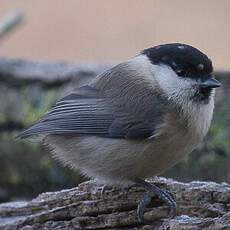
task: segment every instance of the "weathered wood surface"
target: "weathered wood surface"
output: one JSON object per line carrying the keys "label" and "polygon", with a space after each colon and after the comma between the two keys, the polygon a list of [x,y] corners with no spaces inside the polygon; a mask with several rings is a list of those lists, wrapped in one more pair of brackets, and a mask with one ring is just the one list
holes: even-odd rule
{"label": "weathered wood surface", "polygon": [[53,62],[37,61],[32,61],[21,59],[5,58],[1,57],[0,60],[0,82],[7,84],[11,86],[24,86],[29,84],[33,85],[37,83],[43,86],[48,87],[54,87],[62,85],[71,81],[72,80],[79,81],[86,81],[93,78],[98,74],[112,66],[111,64],[107,64],[81,63]]}
{"label": "weathered wood surface", "polygon": [[162,229],[218,229],[230,229],[230,185],[225,183],[219,184],[212,182],[200,182],[182,183],[168,179],[162,178],[156,178],[153,182],[163,188],[166,188],[175,194],[178,206],[178,212],[176,217],[172,219],[168,218],[168,209],[157,198],[153,200],[151,205],[145,214],[145,218],[148,223],[143,224],[139,224],[137,219],[136,210],[137,203],[143,194],[144,190],[142,188],[134,186],[125,189],[113,188],[105,188],[102,195],[102,187],[93,181],[84,182],[77,187],[72,189],[55,192],[45,193],[40,195],[31,201],[25,202],[13,202],[0,205],[0,229],[19,229],[23,230],[36,229]]}

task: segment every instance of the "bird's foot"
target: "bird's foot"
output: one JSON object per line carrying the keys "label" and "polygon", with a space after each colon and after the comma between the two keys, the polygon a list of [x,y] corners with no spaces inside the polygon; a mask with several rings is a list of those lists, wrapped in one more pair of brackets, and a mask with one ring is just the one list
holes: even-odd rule
{"label": "bird's foot", "polygon": [[101,185],[101,189],[100,193],[101,199],[104,199],[105,197],[106,190],[114,191],[112,190],[115,189],[111,186],[107,185],[103,185],[102,187]]}
{"label": "bird's foot", "polygon": [[164,189],[161,189],[155,185],[149,183],[144,180],[140,179],[136,179],[135,182],[139,185],[145,188],[147,191],[142,199],[139,203],[138,205],[137,212],[139,222],[143,223],[144,221],[144,212],[147,206],[150,204],[153,197],[156,196],[166,203],[166,204],[170,209],[170,216],[172,217],[176,216],[176,204],[175,199],[172,193]]}

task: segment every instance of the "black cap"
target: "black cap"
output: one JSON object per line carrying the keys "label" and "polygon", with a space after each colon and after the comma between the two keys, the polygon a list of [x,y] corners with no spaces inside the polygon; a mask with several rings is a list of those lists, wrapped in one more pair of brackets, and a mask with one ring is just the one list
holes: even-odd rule
{"label": "black cap", "polygon": [[173,43],[167,44],[160,45],[150,48],[144,50],[140,53],[148,57],[152,64],[164,64],[169,66],[176,72],[178,76],[184,77],[195,78],[207,78],[211,77],[211,73],[213,72],[213,68],[211,60],[203,53],[199,50],[189,45],[178,43]]}

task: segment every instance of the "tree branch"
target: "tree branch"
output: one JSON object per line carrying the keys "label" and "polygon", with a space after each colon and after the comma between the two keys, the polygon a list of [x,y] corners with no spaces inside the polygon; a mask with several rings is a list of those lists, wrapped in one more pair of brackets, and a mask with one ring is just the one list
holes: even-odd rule
{"label": "tree branch", "polygon": [[39,84],[45,87],[54,87],[69,83],[71,80],[78,81],[85,81],[91,79],[103,71],[112,66],[110,65],[96,64],[82,63],[78,64],[62,62],[56,62],[56,63],[40,61],[31,61],[20,59],[0,58],[0,82],[13,86],[19,87],[20,86]]}
{"label": "tree branch", "polygon": [[10,32],[13,29],[21,23],[24,17],[24,14],[20,11],[14,11],[12,12],[11,12],[2,18],[0,20],[0,39]]}
{"label": "tree branch", "polygon": [[148,224],[142,224],[138,223],[136,212],[137,203],[140,199],[144,191],[142,188],[133,186],[125,189],[113,188],[108,189],[102,194],[102,186],[98,185],[93,181],[84,182],[77,187],[72,189],[55,192],[45,193],[40,195],[32,201],[24,202],[13,202],[0,205],[0,229],[94,229],[98,228],[105,229],[176,229],[226,229],[230,228],[230,185],[225,183],[219,184],[212,182],[200,182],[182,183],[168,179],[162,178],[157,178],[151,181],[155,183],[162,188],[166,188],[175,194],[178,206],[178,215],[172,219],[168,219],[168,209],[157,198],[153,200],[151,205],[144,216]]}

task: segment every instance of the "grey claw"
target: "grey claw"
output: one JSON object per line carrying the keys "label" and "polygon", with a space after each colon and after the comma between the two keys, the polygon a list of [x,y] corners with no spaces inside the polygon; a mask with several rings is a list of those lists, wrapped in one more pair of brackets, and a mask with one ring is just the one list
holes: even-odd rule
{"label": "grey claw", "polygon": [[165,189],[160,189],[163,191],[167,194],[169,195],[167,196],[170,196],[172,200],[175,200],[175,198],[174,194],[170,191]]}
{"label": "grey claw", "polygon": [[156,196],[160,199],[166,203],[166,204],[170,209],[170,217],[172,217],[176,216],[176,204],[175,199],[172,193],[166,190],[158,188],[156,185],[152,184],[140,179],[138,179],[137,178],[136,183],[143,186],[147,191],[142,199],[139,203],[138,205],[137,212],[138,221],[141,223],[145,222],[144,221],[144,212],[147,206],[151,203],[151,199],[155,196]]}
{"label": "grey claw", "polygon": [[106,190],[111,190],[112,188],[111,187],[107,185],[103,185],[101,188],[101,192],[100,193],[101,199],[104,199],[105,198],[105,194]]}
{"label": "grey claw", "polygon": [[[177,207],[174,196],[170,191],[163,189],[161,189],[162,193],[163,196],[159,197],[161,199],[165,202],[170,209],[170,217],[172,217],[172,218],[176,216],[176,211]],[[165,197],[165,198],[163,197],[164,195]]]}
{"label": "grey claw", "polygon": [[138,221],[141,223],[145,222],[144,221],[144,212],[146,208],[147,205],[150,204],[152,197],[148,192],[146,193],[145,193],[143,198],[142,199],[139,203],[137,209],[137,213]]}

